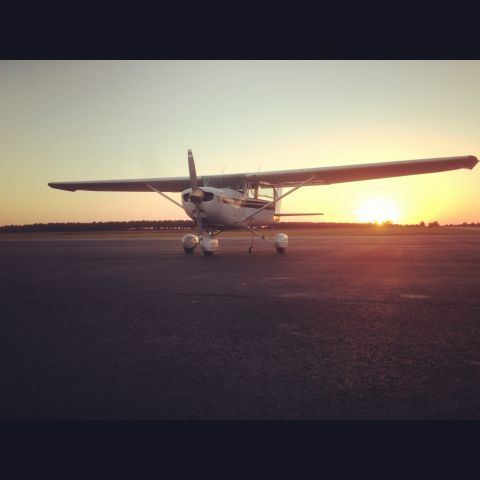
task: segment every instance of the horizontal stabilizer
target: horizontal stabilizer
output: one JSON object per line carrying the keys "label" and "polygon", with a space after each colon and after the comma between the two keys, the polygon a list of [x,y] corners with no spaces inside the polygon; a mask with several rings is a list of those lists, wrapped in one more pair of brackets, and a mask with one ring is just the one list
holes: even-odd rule
{"label": "horizontal stabilizer", "polygon": [[308,216],[321,215],[325,215],[322,213],[276,213],[275,216]]}

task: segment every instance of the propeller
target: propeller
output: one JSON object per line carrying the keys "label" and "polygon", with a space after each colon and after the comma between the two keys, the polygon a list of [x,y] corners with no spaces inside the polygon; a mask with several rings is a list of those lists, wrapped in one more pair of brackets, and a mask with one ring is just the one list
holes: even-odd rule
{"label": "propeller", "polygon": [[198,187],[198,182],[193,155],[191,150],[189,148],[188,153],[188,163],[189,169],[190,185],[192,190],[189,196],[191,202],[195,204],[195,209],[198,232],[199,237],[203,237],[203,225],[201,213],[200,206],[205,197],[203,190]]}

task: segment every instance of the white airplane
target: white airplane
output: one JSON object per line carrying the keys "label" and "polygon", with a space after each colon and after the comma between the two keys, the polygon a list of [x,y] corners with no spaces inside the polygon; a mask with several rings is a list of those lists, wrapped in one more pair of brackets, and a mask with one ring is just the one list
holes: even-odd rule
{"label": "white airplane", "polygon": [[[51,182],[50,187],[74,192],[78,190],[97,191],[144,192],[156,192],[184,210],[188,216],[195,221],[198,235],[189,234],[182,237],[182,245],[186,254],[192,254],[198,245],[206,256],[212,255],[218,248],[218,241],[215,237],[225,230],[242,228],[252,233],[252,244],[249,249],[249,254],[253,247],[253,234],[274,245],[278,253],[283,253],[288,245],[288,235],[279,232],[272,240],[255,231],[256,227],[269,225],[278,221],[280,216],[293,215],[321,215],[321,213],[280,214],[277,210],[280,200],[304,186],[321,185],[446,171],[464,168],[472,169],[479,161],[474,155],[366,164],[264,172],[205,176],[197,177],[192,151],[188,150],[189,177],[182,177],[97,181]],[[181,192],[181,204],[163,192]],[[283,187],[294,187],[285,193],[282,192]]]}

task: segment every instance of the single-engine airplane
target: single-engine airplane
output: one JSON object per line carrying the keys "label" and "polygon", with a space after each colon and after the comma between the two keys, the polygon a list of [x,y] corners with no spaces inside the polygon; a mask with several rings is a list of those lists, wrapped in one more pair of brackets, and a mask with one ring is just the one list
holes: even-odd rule
{"label": "single-engine airplane", "polygon": [[[218,241],[215,237],[227,229],[244,229],[250,232],[252,236],[251,252],[253,245],[253,234],[274,245],[278,253],[283,253],[288,245],[288,236],[283,233],[276,234],[273,240],[257,232],[255,227],[266,226],[278,221],[280,216],[293,215],[322,215],[322,213],[312,213],[282,214],[277,210],[281,200],[303,186],[326,185],[339,183],[446,171],[464,168],[473,169],[478,162],[477,158],[473,155],[341,166],[236,174],[203,176],[197,177],[192,151],[188,150],[189,177],[182,177],[94,181],[54,182],[48,183],[50,187],[74,192],[78,190],[97,191],[142,192],[155,192],[166,198],[185,211],[187,215],[195,221],[198,235],[188,234],[181,239],[184,252],[191,255],[199,244],[206,257],[212,255],[218,248]],[[181,192],[181,204],[164,193]],[[293,187],[284,194],[283,187]]]}

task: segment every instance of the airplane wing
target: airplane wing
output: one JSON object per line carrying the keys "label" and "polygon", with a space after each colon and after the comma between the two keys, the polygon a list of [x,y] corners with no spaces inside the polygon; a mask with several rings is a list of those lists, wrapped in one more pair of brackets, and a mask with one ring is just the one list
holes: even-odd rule
{"label": "airplane wing", "polygon": [[191,187],[189,177],[173,177],[171,178],[140,179],[130,180],[85,181],[61,182],[55,182],[47,183],[50,187],[74,192],[78,190],[97,191],[135,192],[153,192],[149,185],[159,191],[166,192],[180,192]]}
{"label": "airplane wing", "polygon": [[[198,182],[199,186],[215,186],[220,188],[233,185],[245,178],[252,184],[263,184],[278,187],[287,186],[298,186],[312,177],[315,177],[307,185],[321,185],[419,174],[439,172],[464,168],[472,169],[478,162],[477,157],[471,156],[462,156],[364,164],[342,166],[249,173],[229,175],[219,175],[199,177]],[[152,192],[152,187],[161,192],[180,192],[191,187],[189,177],[173,177],[146,179],[93,181],[54,182],[48,183],[50,187],[74,192],[78,190],[99,191],[137,192]]]}
{"label": "airplane wing", "polygon": [[465,156],[423,159],[340,166],[265,172],[250,173],[246,175],[247,180],[253,183],[266,184],[277,187],[284,186],[297,186],[313,176],[316,177],[307,185],[321,185],[402,176],[439,172],[464,168],[472,169],[478,162],[476,156]]}

